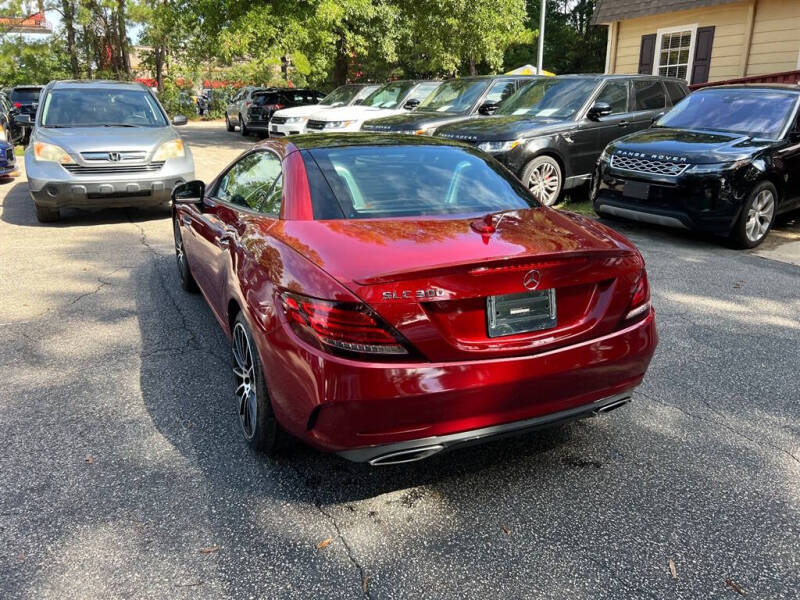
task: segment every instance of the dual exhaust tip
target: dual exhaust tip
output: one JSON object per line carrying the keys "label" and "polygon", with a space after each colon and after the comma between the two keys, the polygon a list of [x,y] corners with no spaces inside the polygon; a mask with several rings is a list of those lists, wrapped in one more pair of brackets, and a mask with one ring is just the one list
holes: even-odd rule
{"label": "dual exhaust tip", "polygon": [[[443,444],[429,445],[391,452],[375,457],[367,462],[372,466],[382,466],[404,464],[419,461],[430,457],[442,451],[447,447]],[[595,415],[606,414],[627,404],[631,401],[631,397],[625,397],[609,403],[593,410],[587,411],[588,415]],[[586,412],[583,416],[587,416]]]}

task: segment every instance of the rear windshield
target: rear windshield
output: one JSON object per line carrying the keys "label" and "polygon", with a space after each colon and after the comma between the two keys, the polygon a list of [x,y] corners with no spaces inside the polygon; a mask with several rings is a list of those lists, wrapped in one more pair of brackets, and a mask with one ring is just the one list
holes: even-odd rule
{"label": "rear windshield", "polygon": [[150,93],[140,90],[74,88],[53,90],[46,96],[42,116],[42,127],[69,127],[164,127],[168,124],[163,114]]}
{"label": "rear windshield", "polygon": [[528,116],[538,118],[566,119],[571,117],[582,107],[598,83],[593,79],[565,78],[567,79],[546,78],[535,81],[522,88],[502,103],[495,115],[507,115]]}
{"label": "rear windshield", "polygon": [[418,110],[422,111],[464,113],[468,112],[491,82],[487,80],[452,80],[442,84],[418,106]]}
{"label": "rear windshield", "polygon": [[[470,214],[481,215],[492,212],[529,208],[538,205],[526,188],[492,159],[470,149],[456,147],[424,145],[401,145],[397,146],[358,146],[314,149],[304,153],[310,176],[315,219],[352,219]],[[319,172],[327,185],[314,184],[313,170]]]}
{"label": "rear windshield", "polygon": [[18,88],[11,90],[10,95],[11,100],[15,102],[35,102],[39,99],[41,88]]}
{"label": "rear windshield", "polygon": [[699,91],[689,95],[657,122],[656,126],[684,129],[707,130],[746,135],[754,138],[777,139],[785,127],[797,101],[797,94],[776,90],[726,89]]}
{"label": "rear windshield", "polygon": [[277,93],[262,93],[254,95],[252,100],[254,105],[259,106],[270,104],[280,104],[285,103],[285,98],[281,94]]}

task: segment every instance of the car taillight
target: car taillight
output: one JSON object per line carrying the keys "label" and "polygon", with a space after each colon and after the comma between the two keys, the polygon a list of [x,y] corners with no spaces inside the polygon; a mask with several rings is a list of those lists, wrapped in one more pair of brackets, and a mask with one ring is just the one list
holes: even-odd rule
{"label": "car taillight", "polygon": [[399,335],[394,332],[378,316],[373,314],[365,305],[357,303],[334,302],[307,297],[288,292],[281,295],[281,300],[285,314],[294,331],[304,339],[335,354],[354,355],[387,355],[396,357],[410,354]]}
{"label": "car taillight", "polygon": [[22,104],[19,102],[14,102],[14,107],[18,109],[22,107]]}
{"label": "car taillight", "polygon": [[650,309],[650,296],[649,285],[646,271],[643,270],[635,286],[628,311],[625,316],[625,321],[630,320],[648,313]]}

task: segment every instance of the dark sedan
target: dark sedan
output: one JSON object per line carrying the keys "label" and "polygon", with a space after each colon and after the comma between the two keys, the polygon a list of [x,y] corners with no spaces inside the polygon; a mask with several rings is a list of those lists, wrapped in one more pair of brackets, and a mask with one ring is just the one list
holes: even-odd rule
{"label": "dark sedan", "polygon": [[[39,99],[43,87],[36,85],[21,85],[11,89],[8,94],[9,100],[20,115],[30,115],[31,120],[34,120],[38,107]],[[23,142],[26,143],[30,135],[30,127],[23,127]]]}
{"label": "dark sedan", "polygon": [[366,122],[361,127],[361,131],[400,133],[423,135],[431,135],[437,127],[473,116],[492,115],[503,101],[510,97],[520,88],[536,78],[532,76],[492,76],[467,77],[444,82],[412,112],[387,117]]}
{"label": "dark sedan", "polygon": [[525,183],[540,202],[548,206],[557,203],[564,190],[582,185],[590,179],[598,157],[608,143],[624,135],[649,127],[656,116],[683,98],[687,94],[686,82],[654,76],[586,75],[538,79],[524,87],[500,106],[494,116],[468,119],[438,128],[434,135],[468,142],[493,155]]}
{"label": "dark sedan", "polygon": [[625,137],[609,145],[600,158],[593,193],[594,206],[597,213],[729,236],[740,247],[754,248],[764,240],[778,214],[800,207],[800,124],[798,117],[800,90],[795,86],[721,86],[695,92],[656,123],[654,128]]}

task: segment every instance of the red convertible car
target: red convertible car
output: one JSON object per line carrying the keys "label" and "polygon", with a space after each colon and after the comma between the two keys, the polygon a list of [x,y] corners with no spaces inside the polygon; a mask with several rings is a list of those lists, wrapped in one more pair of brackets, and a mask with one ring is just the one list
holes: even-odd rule
{"label": "red convertible car", "polygon": [[232,344],[235,397],[243,434],[253,447],[270,452],[285,431],[315,447],[373,465],[416,461],[451,447],[610,411],[626,403],[645,373],[658,341],[643,258],[630,241],[593,220],[540,206],[520,182],[491,157],[465,145],[430,138],[351,134],[270,139],[245,152],[207,187],[197,180],[175,188],[173,222],[178,269],[184,289],[199,287]]}

